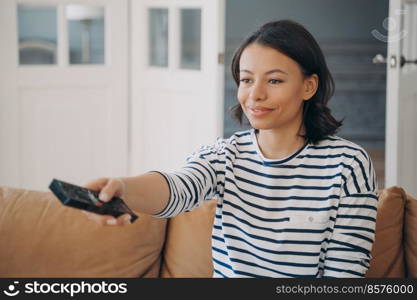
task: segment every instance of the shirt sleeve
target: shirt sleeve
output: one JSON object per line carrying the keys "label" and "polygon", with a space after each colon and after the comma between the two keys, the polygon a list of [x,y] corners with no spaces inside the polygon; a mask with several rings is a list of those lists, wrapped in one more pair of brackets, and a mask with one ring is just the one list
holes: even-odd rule
{"label": "shirt sleeve", "polygon": [[183,212],[191,211],[203,204],[205,200],[210,200],[223,193],[224,187],[224,183],[225,153],[225,140],[218,138],[215,144],[208,146],[203,146],[197,151],[191,154],[186,160],[186,165],[179,170],[171,173],[155,171],[163,176],[168,184],[170,192],[170,198],[165,208],[160,212],[153,216],[163,218],[171,218]]}
{"label": "shirt sleeve", "polygon": [[376,193],[377,187],[375,173],[370,159],[364,151],[359,151],[348,164],[343,164],[342,179],[342,190],[333,232],[327,248],[324,264],[323,277],[363,277],[368,269],[370,264],[372,246],[374,241],[375,227],[378,199]]}

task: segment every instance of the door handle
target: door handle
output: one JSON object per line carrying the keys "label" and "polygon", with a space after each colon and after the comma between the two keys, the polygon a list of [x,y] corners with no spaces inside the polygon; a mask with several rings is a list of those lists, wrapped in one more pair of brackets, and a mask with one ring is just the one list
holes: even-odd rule
{"label": "door handle", "polygon": [[[381,54],[377,54],[372,60],[373,63],[376,64],[380,64],[387,63],[387,59]],[[400,59],[400,65],[401,69],[405,64],[417,64],[417,59],[413,60],[409,60],[407,59],[402,55]],[[395,55],[392,55],[390,59],[390,67],[394,68],[395,66],[396,68],[397,60],[397,59]]]}
{"label": "door handle", "polygon": [[402,67],[406,64],[417,64],[417,59],[413,60],[409,60],[407,59],[403,56],[401,56],[400,63],[400,67]]}

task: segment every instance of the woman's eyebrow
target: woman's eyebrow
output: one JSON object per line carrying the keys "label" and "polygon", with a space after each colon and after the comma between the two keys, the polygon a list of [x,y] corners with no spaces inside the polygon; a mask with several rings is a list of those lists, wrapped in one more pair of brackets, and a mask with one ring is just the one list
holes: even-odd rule
{"label": "woman's eyebrow", "polygon": [[[289,74],[280,69],[271,69],[273,70],[268,70],[270,71],[265,72],[265,76],[266,75],[273,73],[281,73],[287,75]],[[246,73],[253,74],[253,72],[249,70],[245,69],[241,69],[240,72],[244,72]]]}

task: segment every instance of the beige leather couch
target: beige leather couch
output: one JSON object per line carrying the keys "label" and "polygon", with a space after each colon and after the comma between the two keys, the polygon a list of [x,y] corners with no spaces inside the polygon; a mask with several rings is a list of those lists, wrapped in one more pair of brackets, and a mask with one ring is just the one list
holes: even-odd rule
{"label": "beige leather couch", "polygon": [[[216,202],[209,202],[193,212],[185,213],[169,220],[155,218],[141,214],[139,219],[133,224],[124,227],[100,226],[89,220],[80,211],[63,206],[51,193],[0,187],[0,277],[211,277],[212,273],[210,236]],[[379,198],[376,234],[376,239],[372,253],[373,257],[367,277],[417,277],[417,201],[406,195],[402,188],[393,187],[382,191]]]}

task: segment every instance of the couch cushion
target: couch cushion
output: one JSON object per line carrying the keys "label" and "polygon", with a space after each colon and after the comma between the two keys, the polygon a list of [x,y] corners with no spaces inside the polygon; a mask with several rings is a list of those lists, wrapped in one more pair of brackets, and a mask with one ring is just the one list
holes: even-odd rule
{"label": "couch cushion", "polygon": [[417,277],[417,200],[412,197],[408,195],[406,202],[405,218],[404,233],[404,248],[407,266],[407,276],[415,278]]}
{"label": "couch cushion", "polygon": [[0,187],[0,277],[157,277],[159,273],[160,255],[165,236],[166,220],[153,218],[142,214],[136,222],[130,225],[122,227],[110,226],[101,226],[88,219],[79,210],[63,206],[50,192],[33,191]]}
{"label": "couch cushion", "polygon": [[385,190],[379,195],[376,225],[375,240],[372,250],[372,256],[371,265],[365,277],[405,277],[405,271],[403,241],[403,232],[404,210],[406,195],[403,189],[396,187],[391,187]]}
{"label": "couch cushion", "polygon": [[212,277],[213,269],[211,254],[211,235],[216,205],[216,200],[211,200],[195,210],[181,214],[169,220],[167,232],[167,238],[163,258],[161,273],[161,277]]}

